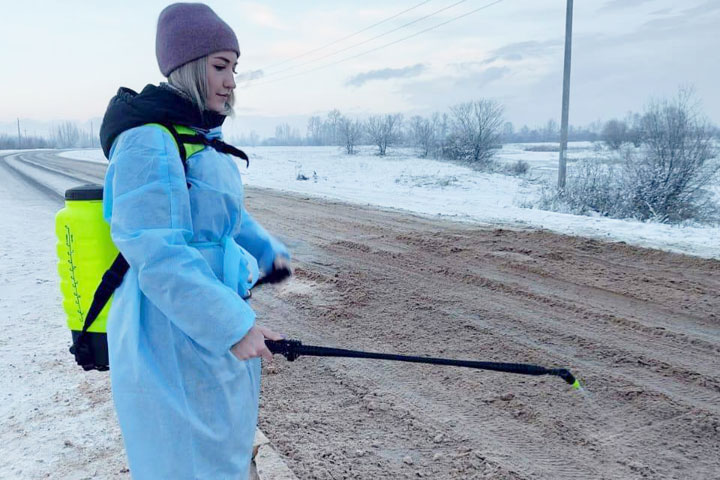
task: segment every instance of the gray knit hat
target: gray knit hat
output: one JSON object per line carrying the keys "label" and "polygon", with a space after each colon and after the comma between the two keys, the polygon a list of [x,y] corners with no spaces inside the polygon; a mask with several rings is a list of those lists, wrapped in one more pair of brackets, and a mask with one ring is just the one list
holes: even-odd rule
{"label": "gray knit hat", "polygon": [[237,37],[231,28],[207,5],[200,3],[175,3],[167,7],[161,12],[158,20],[156,38],[156,55],[161,72],[167,78],[172,71],[186,63],[216,52],[228,50],[233,51],[240,55]]}

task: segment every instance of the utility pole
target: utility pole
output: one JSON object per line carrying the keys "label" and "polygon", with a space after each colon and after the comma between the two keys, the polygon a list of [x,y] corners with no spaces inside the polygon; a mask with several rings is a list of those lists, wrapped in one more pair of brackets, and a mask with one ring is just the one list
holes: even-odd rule
{"label": "utility pole", "polygon": [[17,118],[17,123],[18,141],[18,149],[22,148],[21,147],[21,140],[20,125],[19,118]]}
{"label": "utility pole", "polygon": [[559,156],[558,187],[560,191],[564,190],[566,177],[566,156],[568,133],[569,97],[570,80],[571,58],[572,22],[573,0],[567,0],[564,60],[564,72],[562,101],[561,134]]}
{"label": "utility pole", "polygon": [[89,146],[94,147],[94,140],[93,123],[91,119],[90,123],[91,131],[90,137],[91,145]]}

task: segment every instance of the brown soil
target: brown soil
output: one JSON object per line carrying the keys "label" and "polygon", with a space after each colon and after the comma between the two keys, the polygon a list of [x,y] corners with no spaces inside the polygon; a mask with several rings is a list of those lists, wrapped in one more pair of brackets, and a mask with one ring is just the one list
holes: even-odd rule
{"label": "brown soil", "polygon": [[305,343],[375,351],[565,366],[581,377],[587,391],[578,393],[556,377],[529,377],[464,369],[364,360],[302,357],[293,364],[279,358],[264,373],[260,425],[301,479],[372,478],[720,478],[720,262],[539,231],[520,231],[474,226],[258,189],[248,189],[248,209],[290,245],[297,270],[290,283],[257,291],[253,301],[261,322]]}

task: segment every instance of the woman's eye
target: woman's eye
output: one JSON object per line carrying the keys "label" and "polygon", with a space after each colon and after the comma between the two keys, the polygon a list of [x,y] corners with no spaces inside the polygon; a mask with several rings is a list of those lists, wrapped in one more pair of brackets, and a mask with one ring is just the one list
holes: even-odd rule
{"label": "woman's eye", "polygon": [[216,65],[214,66],[217,71],[222,71],[224,68],[224,66],[220,66]]}

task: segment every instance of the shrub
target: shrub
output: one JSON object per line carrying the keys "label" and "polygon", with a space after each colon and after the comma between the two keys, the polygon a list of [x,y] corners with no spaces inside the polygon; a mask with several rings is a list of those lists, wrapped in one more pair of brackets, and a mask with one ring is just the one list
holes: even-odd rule
{"label": "shrub", "polygon": [[707,189],[718,176],[720,169],[711,129],[698,113],[691,92],[682,90],[674,99],[651,102],[639,122],[641,147],[636,151],[628,147],[619,155],[619,166],[615,167],[595,161],[582,161],[568,176],[565,189],[544,195],[540,203],[545,208],[567,210],[582,214],[594,213],[619,218],[631,218],[669,223],[676,223],[688,220],[703,221],[718,221],[718,206]]}
{"label": "shrub", "polygon": [[510,165],[508,165],[507,170],[510,174],[519,176],[520,175],[524,175],[528,172],[530,167],[529,163],[523,160],[519,160],[514,163]]}
{"label": "shrub", "polygon": [[493,100],[482,99],[472,102],[462,103],[451,108],[451,130],[448,142],[448,156],[453,159],[466,161],[480,167],[491,167],[495,149],[500,144],[501,130],[503,119],[503,110],[501,105]]}

